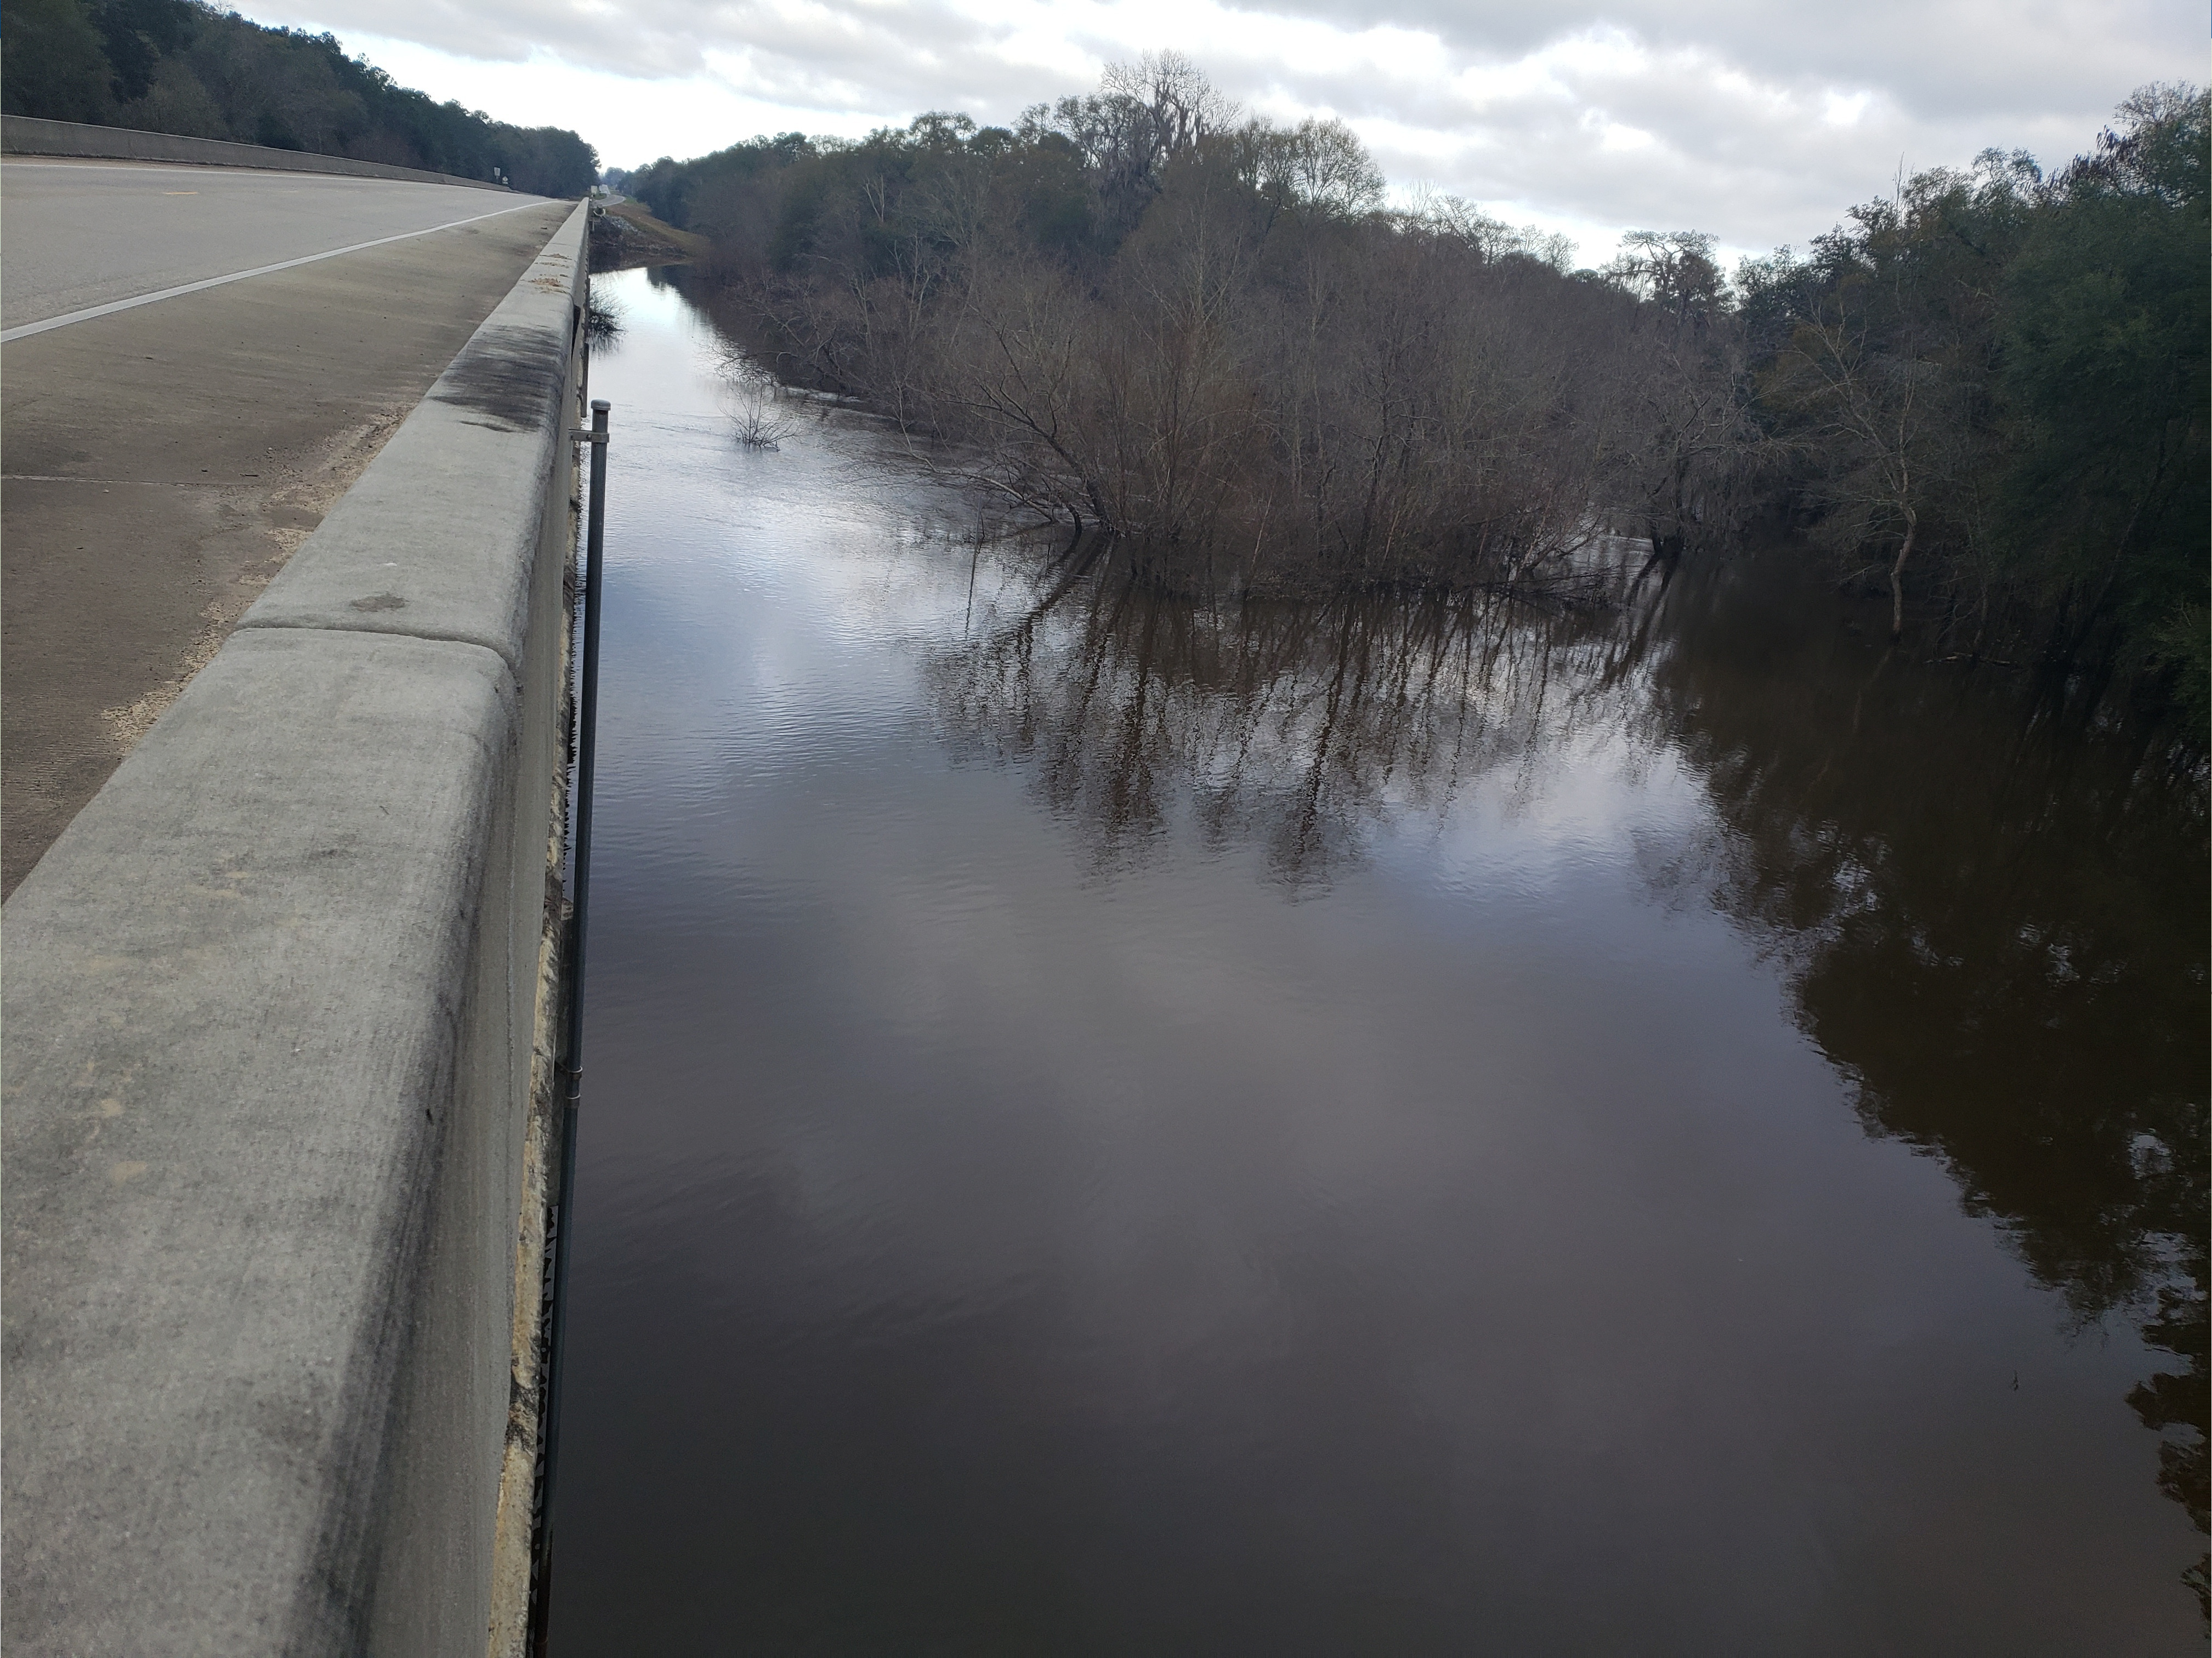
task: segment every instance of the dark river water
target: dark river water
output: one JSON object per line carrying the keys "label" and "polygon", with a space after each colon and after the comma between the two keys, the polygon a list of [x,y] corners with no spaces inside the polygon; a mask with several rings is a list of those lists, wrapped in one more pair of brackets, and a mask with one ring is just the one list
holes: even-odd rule
{"label": "dark river water", "polygon": [[2120,744],[2034,719],[2018,689],[1897,659],[1774,553],[1692,569],[1620,616],[1560,616],[1500,602],[1194,607],[992,530],[970,497],[889,465],[880,429],[853,416],[810,417],[773,452],[736,445],[713,331],[675,289],[635,271],[610,280],[629,314],[592,387],[615,403],[586,1088],[576,1213],[553,1630],[560,1654],[2197,1654],[2205,1638],[2188,1576],[2202,1556],[2207,1032],[2205,828],[2180,791],[2138,780]]}

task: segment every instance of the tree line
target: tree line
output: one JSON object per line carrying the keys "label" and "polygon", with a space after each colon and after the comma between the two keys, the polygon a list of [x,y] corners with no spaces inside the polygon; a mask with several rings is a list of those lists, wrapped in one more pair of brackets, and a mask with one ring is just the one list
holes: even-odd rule
{"label": "tree line", "polygon": [[198,0],[10,0],[0,18],[0,107],[7,113],[237,142],[420,168],[489,181],[495,170],[520,191],[554,197],[580,197],[597,179],[597,153],[575,133],[561,128],[520,128],[402,86],[365,60],[348,58],[335,37],[263,26]]}
{"label": "tree line", "polygon": [[1987,151],[1968,170],[1935,169],[1905,180],[1796,259],[1785,251],[1741,267],[1730,300],[1753,367],[1752,405],[1794,462],[1790,480],[1820,513],[1819,531],[1843,557],[1875,561],[1891,592],[1893,630],[1901,630],[1908,592],[1941,607],[1951,649],[2148,670],[2186,704],[2200,732],[2206,719],[2208,466],[2207,97],[2197,88],[2153,85],[2132,95],[2092,149],[2046,177],[2026,153]]}
{"label": "tree line", "polygon": [[1544,583],[1608,533],[1641,537],[1661,567],[1731,544],[1755,518],[1788,518],[1851,574],[1888,588],[1895,630],[1928,629],[1938,655],[2044,665],[2179,702],[2203,727],[2206,674],[2206,97],[2194,88],[2151,87],[2131,97],[2091,153],[2045,176],[2022,154],[1914,175],[1813,245],[1723,270],[1708,234],[1638,232],[1602,269],[1570,269],[1567,245],[1441,195],[1391,206],[1374,161],[1340,122],[1247,119],[1182,58],[1158,53],[1108,70],[1097,93],[1032,107],[1009,127],[938,112],[854,142],[786,134],[636,171],[625,187],[661,218],[711,238],[710,301],[787,380],[865,399],[915,439],[915,458],[1065,523],[1112,531],[1154,579],[1194,592]]}

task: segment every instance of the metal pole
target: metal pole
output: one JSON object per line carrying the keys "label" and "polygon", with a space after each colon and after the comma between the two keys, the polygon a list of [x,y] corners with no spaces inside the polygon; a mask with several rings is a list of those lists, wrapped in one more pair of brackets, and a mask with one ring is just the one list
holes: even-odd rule
{"label": "metal pole", "polygon": [[541,1428],[544,1462],[538,1492],[539,1519],[532,1598],[532,1649],[544,1655],[548,1637],[549,1576],[560,1423],[566,1284],[571,1233],[583,1055],[583,1003],[592,841],[602,587],[609,401],[592,400],[591,430],[574,434],[591,446],[580,684],[578,707],[576,783],[573,799],[574,850],[568,947],[564,966],[567,993],[562,1072],[562,1148],[554,1229],[554,1260],[547,1347],[547,1375]]}

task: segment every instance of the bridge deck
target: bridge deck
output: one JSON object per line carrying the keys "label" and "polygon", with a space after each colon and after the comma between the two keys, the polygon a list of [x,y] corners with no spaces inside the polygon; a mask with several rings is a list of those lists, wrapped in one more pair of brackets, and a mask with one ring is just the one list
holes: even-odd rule
{"label": "bridge deck", "polygon": [[530,264],[572,205],[418,185],[175,166],[10,161],[0,165],[0,237],[9,249],[0,322],[9,331],[88,307],[398,234],[397,240],[62,325],[9,342],[0,359],[0,896],[9,893],[200,665]]}

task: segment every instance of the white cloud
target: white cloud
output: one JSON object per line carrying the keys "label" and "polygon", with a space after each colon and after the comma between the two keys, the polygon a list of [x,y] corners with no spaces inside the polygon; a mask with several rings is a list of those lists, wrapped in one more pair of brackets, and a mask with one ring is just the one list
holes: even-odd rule
{"label": "white cloud", "polygon": [[793,130],[851,135],[935,107],[1009,120],[1024,105],[1088,88],[1104,62],[1165,45],[1185,52],[1246,106],[1278,118],[1325,112],[1348,120],[1401,188],[1417,180],[1474,198],[1500,216],[1566,231],[1597,259],[1626,228],[1703,228],[1737,251],[1807,240],[1905,169],[1965,163],[1983,147],[2027,148],[2051,163],[2082,149],[2117,102],[2145,80],[2203,78],[2201,18],[2161,0],[1866,0],[1849,9],[1715,0],[1693,7],[1651,0],[264,0],[260,20],[331,31],[405,82],[523,124],[574,126],[615,166],[702,153],[757,132]]}

